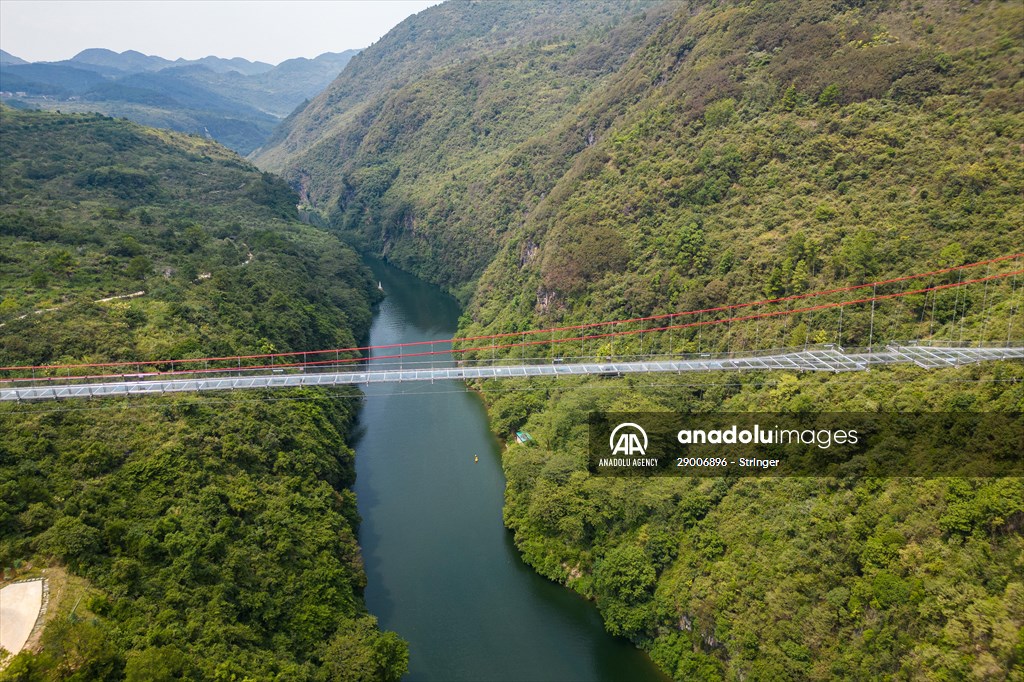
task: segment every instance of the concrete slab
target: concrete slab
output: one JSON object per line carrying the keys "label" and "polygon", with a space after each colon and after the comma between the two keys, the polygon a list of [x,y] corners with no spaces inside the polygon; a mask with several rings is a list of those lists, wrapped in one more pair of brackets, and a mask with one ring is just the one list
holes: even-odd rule
{"label": "concrete slab", "polygon": [[13,654],[20,653],[31,633],[41,609],[43,596],[43,579],[14,583],[0,589],[0,646]]}

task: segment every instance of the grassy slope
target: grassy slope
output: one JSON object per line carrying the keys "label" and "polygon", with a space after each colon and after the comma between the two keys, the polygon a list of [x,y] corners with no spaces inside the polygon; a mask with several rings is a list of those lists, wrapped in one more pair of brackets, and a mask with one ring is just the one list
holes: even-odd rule
{"label": "grassy slope", "polygon": [[[1013,141],[1021,136],[1022,120],[1015,108],[1024,87],[1012,65],[1020,59],[1018,9],[1008,2],[965,11],[936,4],[911,13],[894,4],[891,10],[831,12],[810,2],[783,9],[731,4],[667,22],[608,87],[618,91],[637,81],[658,83],[579,158],[525,222],[481,281],[473,317],[486,325],[537,316],[544,319],[606,318],[762,297],[772,271],[791,257],[788,276],[775,287],[779,293],[818,288],[833,281],[912,271],[925,264],[1011,252],[1021,241],[1022,212],[1016,193],[1024,175]],[[794,283],[791,271],[804,259],[807,278]],[[782,15],[792,18],[792,25],[779,26]]]}
{"label": "grassy slope", "polygon": [[[294,221],[294,196],[280,180],[261,174],[225,148],[203,139],[140,127],[95,115],[67,116],[19,113],[5,108],[3,196],[0,219],[4,274],[0,287],[3,343],[0,360],[8,365],[24,359],[36,364],[61,359],[87,361],[148,359],[260,352],[270,347],[284,351],[352,344],[369,326],[366,290],[369,280],[353,252],[328,235]],[[145,290],[138,298],[95,304],[95,300]]]}
{"label": "grassy slope", "polygon": [[[263,679],[280,674],[296,679],[394,679],[404,668],[405,645],[392,634],[379,632],[360,599],[365,579],[355,535],[358,518],[352,493],[353,454],[344,443],[358,399],[347,392],[302,391],[287,393],[183,397],[6,407],[0,410],[0,564],[6,573],[55,562],[88,579],[93,586],[74,619],[56,618],[45,629],[40,654],[19,656],[4,674],[7,679],[171,679],[180,676],[213,679]],[[3,168],[0,203],[0,315],[0,364],[194,356],[353,343],[367,332],[372,288],[354,252],[322,232],[294,221],[294,194],[214,142],[96,116],[19,112],[0,109]],[[98,299],[142,290],[143,296],[102,302]]]}
{"label": "grassy slope", "polygon": [[579,132],[562,141],[548,140],[561,153],[534,187],[526,186],[519,170],[537,150],[536,131],[553,129],[619,66],[656,19],[637,20],[586,35],[502,52],[431,73],[396,91],[382,106],[351,151],[343,183],[332,221],[336,228],[398,264],[430,280],[454,288],[476,279],[492,258],[517,218],[536,205],[575,149],[586,145],[585,136]]}

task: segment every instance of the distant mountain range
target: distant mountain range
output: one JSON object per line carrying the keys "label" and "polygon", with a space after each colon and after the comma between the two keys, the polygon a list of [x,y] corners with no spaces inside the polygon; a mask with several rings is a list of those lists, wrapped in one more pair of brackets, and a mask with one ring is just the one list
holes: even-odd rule
{"label": "distant mountain range", "polygon": [[95,111],[113,116],[124,117],[146,125],[204,134],[244,155],[261,146],[281,120],[332,82],[358,50],[322,54],[314,59],[296,58],[275,65],[245,59],[210,56],[194,60],[171,60],[130,50],[121,53],[99,48],[86,49],[68,60],[31,63],[0,49],[0,95],[5,103],[15,107],[70,111]]}
{"label": "distant mountain range", "polygon": [[181,58],[172,61],[158,56],[147,55],[131,50],[120,53],[100,48],[92,48],[84,50],[65,62],[77,65],[87,65],[130,73],[141,71],[155,71],[167,68],[184,66],[201,65],[220,73],[235,71],[244,75],[253,75],[272,70],[274,66],[264,62],[252,62],[243,58],[226,59],[214,56],[210,56],[195,60],[188,60]]}

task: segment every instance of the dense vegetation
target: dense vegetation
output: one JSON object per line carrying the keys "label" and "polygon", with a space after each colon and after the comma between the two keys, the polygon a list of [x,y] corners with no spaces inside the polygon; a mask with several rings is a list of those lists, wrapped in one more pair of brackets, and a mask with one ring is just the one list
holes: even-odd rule
{"label": "dense vegetation", "polygon": [[[368,327],[370,315],[367,303],[369,280],[355,253],[327,234],[294,221],[294,195],[278,178],[260,173],[226,149],[203,139],[148,129],[96,115],[61,115],[3,110],[3,174],[0,178],[0,251],[4,276],[0,284],[0,365],[196,357],[351,346]],[[100,302],[106,298],[141,292],[139,296]]]}
{"label": "dense vegetation", "polygon": [[[614,72],[667,12],[651,2],[601,2],[588,2],[582,12],[571,3],[447,3],[412,16],[355,58],[331,86],[287,120],[254,159],[259,166],[284,173],[309,205],[323,214],[350,239],[435,282],[453,289],[479,276],[496,251],[510,225],[539,199],[544,190],[530,187],[498,196],[493,185],[498,181],[522,189],[523,175],[535,156],[549,154],[540,143],[529,143],[539,131],[550,130]],[[566,156],[587,143],[588,129],[582,127],[562,140],[544,140],[558,159],[538,174],[551,180],[563,171]],[[509,158],[513,149],[522,149],[517,157]]]}
{"label": "dense vegetation", "polygon": [[[460,331],[472,335],[672,312],[797,293],[960,264],[1017,251],[1024,242],[1022,135],[1024,12],[1016,2],[924,2],[699,2],[627,8],[614,29],[582,25],[519,44],[477,42],[479,56],[441,64],[410,60],[393,91],[375,100],[350,87],[355,69],[290,122],[276,150],[258,159],[280,166],[336,229],[470,300]],[[524,424],[539,444],[506,451],[507,521],[525,558],[542,573],[596,599],[610,630],[638,641],[675,679],[1004,679],[1018,677],[1024,662],[1022,588],[1024,489],[1020,480],[913,479],[636,482],[590,477],[584,467],[585,414],[592,410],[1022,410],[1019,364],[932,372],[905,368],[838,377],[788,375],[536,382],[526,391],[483,385],[496,431],[506,437]],[[1021,289],[1008,284],[971,293],[911,299],[901,304],[846,310],[841,334],[833,312],[645,339],[648,352],[822,343],[865,344],[876,329],[884,339],[928,337],[994,343],[1021,338]],[[368,63],[417,53],[414,37],[398,32],[362,55]],[[599,355],[639,352],[639,337],[589,348]],[[429,10],[417,16],[417,27],[442,17]]]}
{"label": "dense vegetation", "polygon": [[541,573],[595,599],[609,630],[640,643],[674,679],[1007,679],[1024,664],[1021,559],[1024,548],[1024,482],[1020,479],[877,478],[823,479],[618,479],[587,474],[587,412],[805,411],[810,408],[842,411],[1021,410],[1024,406],[1024,370],[1019,364],[969,368],[929,374],[914,368],[835,376],[780,373],[695,379],[688,376],[578,382],[532,382],[531,391],[505,391],[501,385],[483,385],[495,426],[504,434],[526,427],[538,445],[510,445],[503,456],[507,480],[505,518],[525,559]]}
{"label": "dense vegetation", "polygon": [[[445,3],[405,19],[374,44],[355,57],[348,68],[301,112],[296,112],[255,157],[260,166],[279,171],[296,166],[295,159],[315,145],[343,139],[346,128],[361,116],[371,116],[394,91],[433,69],[448,67],[506,47],[547,41],[561,34],[572,35],[590,28],[601,27],[653,3],[634,0],[630,2],[588,1],[585,11],[579,11],[568,4],[528,0],[515,3]],[[337,178],[319,177],[319,168],[307,163],[303,169],[317,175],[313,180],[322,184],[323,196],[316,190],[314,199],[324,199]],[[359,124],[352,130],[359,135]]]}
{"label": "dense vegetation", "polygon": [[[927,3],[830,12],[809,2],[782,8],[735,5],[706,8],[666,24],[620,74],[619,90],[650,81],[664,83],[621,119],[559,181],[480,281],[464,331],[501,330],[683,310],[797,293],[1020,251],[1024,236],[1019,198],[1024,169],[1012,143],[1024,130],[1020,111],[1021,7],[1007,4],[971,9]],[[609,629],[639,641],[675,679],[1007,679],[1024,667],[1021,564],[1024,485],[1020,480],[933,479],[630,482],[589,477],[584,470],[585,414],[591,411],[1020,410],[1024,405],[1019,365],[926,374],[911,368],[844,377],[765,375],[682,381],[583,382],[579,388],[505,394],[492,386],[491,413],[503,435],[524,424],[542,446],[509,448],[504,461],[508,479],[506,520],[527,560],[544,574],[596,599]],[[837,340],[836,314],[703,331],[703,349]],[[972,341],[1004,342],[1015,318],[1020,339],[1020,291],[1005,286],[985,310],[980,295],[962,299],[961,331]],[[939,320],[923,326],[922,303],[881,307],[874,324],[890,338],[956,338],[952,298],[937,297]],[[866,343],[867,309],[846,311],[844,344]],[[646,340],[660,350],[696,351],[697,331]],[[637,352],[636,338],[613,349]]]}
{"label": "dense vegetation", "polygon": [[[49,620],[38,654],[23,653],[1,674],[4,679],[253,679],[396,680],[405,669],[406,645],[392,633],[381,633],[362,603],[363,572],[356,537],[353,452],[344,444],[359,398],[348,391],[287,392],[36,405],[5,405],[0,412],[0,565],[6,577],[30,575],[44,565],[63,566],[90,583],[72,614]],[[355,344],[368,331],[372,286],[355,254],[331,236],[294,220],[295,196],[280,180],[260,172],[216,143],[94,115],[62,115],[0,109],[0,259],[0,365],[190,357]]]}
{"label": "dense vegetation", "polygon": [[354,495],[346,488],[354,479],[353,453],[342,444],[357,402],[351,394],[294,393],[284,396],[231,394],[213,399],[188,398],[107,402],[101,407],[55,408],[51,405],[0,411],[0,466],[2,557],[4,565],[29,558],[60,561],[95,587],[76,611],[77,620],[52,620],[43,634],[41,654],[21,654],[0,677],[12,680],[57,679],[261,679],[358,680],[397,679],[405,669],[405,645],[394,633],[380,633],[358,596],[366,583],[355,533],[358,522]]}
{"label": "dense vegetation", "polygon": [[[1020,250],[1024,217],[1016,191],[1024,182],[1024,168],[1010,141],[1020,137],[1024,123],[1016,106],[1024,86],[1014,66],[1021,58],[1018,6],[1007,3],[969,10],[927,5],[908,14],[900,4],[830,14],[813,3],[794,3],[792,7],[729,6],[680,16],[668,23],[638,52],[607,89],[618,97],[652,81],[663,83],[630,108],[557,182],[544,202],[529,214],[480,284],[474,317],[488,325],[537,314],[546,319],[627,317],[814,290],[836,281],[856,282]],[[780,25],[782,15],[796,25]]]}
{"label": "dense vegetation", "polygon": [[172,61],[131,51],[120,53],[99,49],[89,49],[68,60],[50,63],[19,63],[9,60],[0,65],[0,87],[11,106],[73,112],[99,112],[111,116],[124,117],[145,125],[207,135],[244,155],[263,144],[280,120],[331,82],[357,50],[323,54],[314,59],[290,59],[276,66],[239,59],[206,58]]}

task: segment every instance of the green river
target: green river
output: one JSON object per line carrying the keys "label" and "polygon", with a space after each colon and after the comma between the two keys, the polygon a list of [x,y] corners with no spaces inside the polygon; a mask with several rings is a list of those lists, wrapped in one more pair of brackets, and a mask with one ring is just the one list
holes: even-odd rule
{"label": "green river", "polygon": [[[587,680],[640,682],[665,680],[646,655],[630,644],[605,633],[596,607],[564,587],[540,577],[522,562],[502,521],[503,483],[499,443],[491,436],[483,403],[459,381],[368,386],[356,441],[357,493],[362,522],[359,534],[369,583],[365,595],[369,610],[379,618],[380,625],[401,635],[410,644],[410,680],[467,681],[504,680]],[[417,278],[375,261],[369,263],[386,294],[371,328],[371,345],[445,338],[454,335],[460,310],[455,300]]]}

